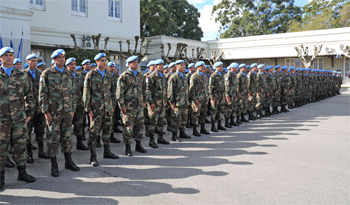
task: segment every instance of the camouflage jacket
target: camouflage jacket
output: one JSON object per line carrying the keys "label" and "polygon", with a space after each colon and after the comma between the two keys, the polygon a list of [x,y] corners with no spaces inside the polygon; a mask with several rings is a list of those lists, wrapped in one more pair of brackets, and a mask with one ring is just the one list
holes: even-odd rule
{"label": "camouflage jacket", "polygon": [[276,85],[276,91],[280,92],[281,90],[281,82],[282,76],[276,71],[275,70],[274,74],[273,74]]}
{"label": "camouflage jacket", "polygon": [[95,113],[101,113],[105,112],[111,114],[115,106],[116,101],[115,98],[115,87],[114,80],[111,73],[105,69],[105,73],[104,77],[99,73],[98,68],[94,68],[96,69],[90,71],[85,77],[83,95],[83,102],[86,112],[92,111],[93,114],[96,115]]}
{"label": "camouflage jacket", "polygon": [[261,72],[258,72],[257,75],[258,89],[258,93],[262,94],[266,94],[267,93],[267,89],[266,78],[265,74]]}
{"label": "camouflage jacket", "polygon": [[247,75],[248,87],[248,92],[252,94],[253,96],[255,92],[256,93],[258,88],[257,75],[252,69]]}
{"label": "camouflage jacket", "polygon": [[243,97],[248,97],[248,87],[247,78],[245,73],[239,72],[237,75],[238,82],[239,88],[238,87],[239,92],[239,96],[240,95]]}
{"label": "camouflage jacket", "polygon": [[183,76],[186,76],[186,80],[188,88],[189,88],[190,84],[191,75],[192,76],[194,74],[188,73],[185,75]]}
{"label": "camouflage jacket", "polygon": [[223,98],[224,96],[225,89],[224,84],[224,76],[223,78],[224,73],[222,71],[221,76],[219,74],[216,70],[215,72],[211,74],[209,81],[209,95],[210,99],[214,99],[219,100]]}
{"label": "camouflage jacket", "polygon": [[232,102],[233,102],[237,101],[238,97],[238,81],[234,72],[230,71],[224,75],[225,97],[230,97]]}
{"label": "camouflage jacket", "polygon": [[117,82],[117,86],[116,97],[120,108],[137,109],[140,105],[142,108],[145,101],[144,96],[145,96],[144,81],[144,76],[139,72],[138,71],[136,76],[129,70],[127,70],[121,74]]}
{"label": "camouflage jacket", "polygon": [[39,97],[39,103],[41,107],[43,113],[50,113],[53,117],[61,114],[65,112],[74,112],[76,109],[76,103],[74,100],[74,94],[75,90],[74,85],[74,79],[71,71],[70,71],[65,68],[62,73],[53,66],[45,70],[42,74],[40,78]]}
{"label": "camouflage jacket", "polygon": [[189,93],[189,98],[190,102],[194,102],[197,100],[199,101],[206,100],[207,96],[207,93],[205,81],[205,75],[203,72],[203,77],[198,71],[196,72],[190,76]]}
{"label": "camouflage jacket", "polygon": [[206,73],[204,74],[205,88],[203,89],[206,89],[206,97],[208,101],[209,99],[209,81],[210,75],[209,77]]}
{"label": "camouflage jacket", "polygon": [[290,88],[290,77],[283,72],[281,74],[282,77],[281,82],[281,87],[283,90],[287,90],[287,92]]}
{"label": "camouflage jacket", "polygon": [[271,94],[275,91],[276,91],[276,85],[273,74],[272,74],[268,72],[268,73],[265,74],[266,78],[266,80],[267,92]]}
{"label": "camouflage jacket", "polygon": [[75,100],[77,107],[78,105],[83,106],[83,96],[84,80],[84,75],[80,72],[81,73],[76,72],[75,75],[74,81],[75,91]]}
{"label": "camouflage jacket", "polygon": [[27,74],[18,70],[19,69],[13,68],[10,78],[1,66],[0,68],[0,121],[5,121],[13,119],[24,119],[27,117],[33,117],[35,108],[34,101],[33,93],[31,87],[31,83],[29,78]]}
{"label": "camouflage jacket", "polygon": [[29,68],[23,70],[27,75],[31,82],[31,86],[34,98],[35,112],[40,113],[42,112],[41,108],[39,104],[39,91],[40,77],[42,73],[43,72],[37,69],[35,73],[35,79],[34,79],[29,70]]}
{"label": "camouflage jacket", "polygon": [[167,84],[165,76],[161,77],[158,73],[159,72],[155,71],[147,77],[146,82],[146,87],[145,96],[146,102],[150,105],[154,104],[158,107],[162,107],[165,106],[166,102],[167,92]]}
{"label": "camouflage jacket", "polygon": [[178,107],[183,106],[187,106],[189,105],[188,98],[188,90],[185,75],[183,79],[180,74],[177,72],[173,74],[172,74],[169,80],[167,92],[167,99],[169,103],[173,104],[173,103]]}

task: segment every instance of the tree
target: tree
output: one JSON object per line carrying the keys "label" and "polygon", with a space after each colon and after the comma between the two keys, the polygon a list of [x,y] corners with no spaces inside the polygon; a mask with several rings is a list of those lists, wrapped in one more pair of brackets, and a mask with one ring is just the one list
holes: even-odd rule
{"label": "tree", "polygon": [[303,7],[303,16],[301,21],[293,21],[288,32],[305,31],[313,30],[326,29],[337,28],[350,26],[350,0],[335,0],[331,1],[327,0],[314,0],[309,3]]}
{"label": "tree", "polygon": [[213,7],[212,14],[217,13],[218,16],[215,19],[216,22],[220,22],[221,26],[220,29],[221,33],[220,37],[225,38],[260,35],[279,33],[283,33],[287,32],[292,19],[300,22],[301,16],[301,9],[294,5],[294,0],[254,0],[250,1],[242,0],[221,0],[221,2]]}
{"label": "tree", "polygon": [[172,1],[160,0],[140,0],[141,16],[140,21],[141,31],[141,36],[146,37],[158,35],[163,35],[186,38],[190,39],[199,40],[203,37],[203,32],[199,26],[199,20],[200,14],[196,8],[185,0]]}
{"label": "tree", "polygon": [[91,50],[73,50],[71,51],[67,51],[66,54],[66,59],[73,57],[76,59],[76,63],[77,65],[81,65],[82,61],[86,59],[90,59],[92,62],[94,58],[98,53],[100,53],[99,51]]}

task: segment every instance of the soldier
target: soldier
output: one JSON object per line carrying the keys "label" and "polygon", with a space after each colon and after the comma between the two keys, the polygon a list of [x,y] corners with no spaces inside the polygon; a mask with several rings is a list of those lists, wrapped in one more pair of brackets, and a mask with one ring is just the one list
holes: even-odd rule
{"label": "soldier", "polygon": [[163,129],[166,123],[165,119],[165,115],[167,102],[166,98],[167,92],[167,83],[165,77],[163,73],[163,59],[159,59],[154,62],[154,66],[156,71],[149,74],[146,80],[146,90],[145,92],[146,96],[145,98],[147,103],[148,109],[148,116],[150,117],[150,121],[148,132],[146,132],[148,137],[150,138],[149,146],[155,148],[159,148],[154,139],[154,134],[158,132],[158,137],[157,144],[169,144],[169,142],[163,138]]}
{"label": "soldier", "polygon": [[266,98],[264,105],[265,109],[265,113],[266,113],[269,115],[273,115],[275,114],[270,111],[270,107],[275,94],[276,94],[276,85],[273,74],[272,67],[273,66],[268,66],[264,68],[266,80],[266,89],[267,93]]}
{"label": "soldier", "polygon": [[[79,114],[83,113],[83,115],[78,117],[83,118],[83,141],[87,140],[86,139],[85,134],[85,127],[89,127],[90,123],[90,119],[88,113],[85,112],[85,107],[83,111],[79,110],[81,109],[81,107],[77,107],[77,109],[79,109],[78,113],[75,114],[81,115]],[[91,69],[91,60],[87,59],[85,59],[84,61],[83,59],[81,66],[82,64],[82,71],[80,72],[83,77],[84,80],[85,78],[87,73],[89,73]],[[100,142],[100,135],[99,135],[96,142],[96,147],[98,148],[102,147],[101,143]],[[86,118],[88,119],[88,123],[86,122]]]}
{"label": "soldier", "polygon": [[143,85],[144,87],[144,78],[142,74],[137,71],[138,67],[138,56],[130,56],[126,61],[128,65],[128,69],[119,77],[117,85],[116,97],[121,111],[123,115],[122,117],[124,126],[123,137],[124,144],[126,145],[126,150],[125,152],[127,156],[132,156],[131,147],[132,142],[132,138],[134,138],[136,142],[135,152],[136,151],[143,153],[148,152],[142,147],[141,143],[143,135],[145,129],[144,120],[144,114],[145,102],[144,97],[145,95]]}
{"label": "soldier", "polygon": [[250,67],[251,67],[251,71],[249,71],[247,75],[248,87],[248,104],[247,108],[249,116],[248,120],[256,120],[256,119],[253,114],[254,109],[257,102],[257,86],[258,88],[256,77],[257,79],[257,71],[258,71],[257,67],[257,63],[253,63]]}
{"label": "soldier", "polygon": [[294,108],[293,104],[294,102],[295,90],[296,82],[295,75],[293,75],[293,69],[294,71],[296,67],[292,67],[288,69],[288,73],[286,73],[290,80],[290,87],[289,96],[288,105],[288,109],[292,109]]}
{"label": "soldier", "polygon": [[[168,103],[170,103],[171,109],[171,120],[170,124],[168,128],[172,133],[172,141],[182,141],[178,138],[182,138],[188,139],[192,138],[185,133],[185,126],[187,121],[188,113],[188,89],[185,77],[183,73],[185,71],[184,62],[183,60],[177,60],[175,63],[176,71],[170,78],[168,83],[167,96]],[[178,130],[180,130],[180,134],[179,137],[177,136]]]}
{"label": "soldier", "polygon": [[[144,79],[147,79],[148,75],[149,75],[154,72],[155,68],[154,62],[156,61],[152,60],[147,64],[147,69],[145,70]],[[146,130],[146,134],[148,129],[150,123],[150,119],[148,115],[148,111],[147,106],[144,110],[144,121]]]}
{"label": "soldier", "polygon": [[112,131],[112,119],[116,101],[115,100],[115,86],[113,78],[110,72],[105,70],[107,66],[107,61],[105,53],[98,53],[94,58],[98,68],[92,70],[86,75],[84,83],[83,98],[84,107],[90,118],[89,143],[91,153],[90,160],[90,164],[94,166],[98,166],[99,164],[97,160],[96,151],[96,141],[102,130],[102,135],[103,145],[104,149],[103,158],[110,159],[118,159],[119,157],[110,151],[110,144],[109,144]]}
{"label": "soldier", "polygon": [[14,59],[13,63],[14,67],[18,69],[18,70],[22,70],[22,63],[21,59],[17,58],[15,59]]}
{"label": "soldier", "polygon": [[96,63],[91,63],[90,66],[90,70],[94,70],[96,67]]}
{"label": "soldier", "polygon": [[[169,71],[165,76],[167,84],[167,88],[168,88],[169,80],[171,75],[176,72],[176,69],[174,61],[173,63],[172,61],[169,65]],[[167,130],[170,131],[169,128],[170,123],[171,119],[171,107],[169,103],[167,103],[166,110],[166,117],[168,126]]]}
{"label": "soldier", "polygon": [[240,109],[239,107],[240,118],[238,122],[249,122],[249,120],[245,119],[244,114],[247,110],[248,98],[248,90],[247,85],[248,85],[247,81],[246,72],[246,64],[240,64],[239,67],[240,68],[237,77],[239,84],[239,95],[241,96],[239,104]]}
{"label": "soldier", "polygon": [[39,71],[44,71],[46,68],[46,63],[45,62],[41,62],[37,64],[37,69],[41,70]]}
{"label": "soldier", "polygon": [[76,108],[73,119],[73,123],[72,121],[74,127],[73,132],[77,139],[76,149],[79,150],[90,150],[87,146],[83,144],[83,130],[84,110],[84,106],[82,101],[83,87],[84,78],[82,74],[77,72],[76,71],[76,59],[74,58],[71,58],[67,59],[65,64],[68,70],[72,72],[74,80],[74,94],[73,98],[76,103]]}
{"label": "soldier", "polygon": [[[4,190],[5,180],[5,165],[8,155],[8,146],[10,139],[13,139],[14,149],[13,159],[17,165],[18,172],[18,176],[17,180],[32,183],[36,181],[36,178],[26,173],[26,153],[27,127],[27,123],[30,121],[34,114],[34,101],[30,81],[26,73],[20,71],[13,66],[14,56],[14,50],[10,47],[5,47],[0,50],[0,60],[2,64],[0,68],[0,90],[1,96],[0,107],[1,111],[0,118],[0,147],[0,190]],[[26,106],[24,103],[26,100]]]}
{"label": "soldier", "polygon": [[265,100],[267,95],[266,88],[266,78],[264,74],[264,64],[260,64],[256,67],[260,70],[259,71],[257,75],[257,89],[258,87],[257,94],[257,100],[256,109],[258,113],[257,117],[259,118],[267,116],[270,116],[265,111],[265,115],[262,114],[263,104]]}
{"label": "soldier", "polygon": [[[203,61],[198,61],[195,65],[197,72],[195,72],[191,75],[189,85],[189,100],[191,104],[191,108],[192,110],[191,114],[193,130],[193,135],[196,136],[201,136],[201,134],[210,134],[205,128],[205,120],[207,108],[208,107],[207,102],[208,104],[207,97],[207,91],[206,89],[204,67],[205,65]],[[197,127],[200,123],[201,126],[200,133],[197,131]]]}
{"label": "soldier", "polygon": [[205,121],[205,123],[211,123],[211,122],[208,118],[207,120],[207,116],[210,116],[210,109],[211,105],[209,96],[209,80],[211,73],[209,65],[205,65],[204,68],[204,72],[205,76],[204,74],[205,85],[206,93],[207,105],[208,105],[206,110],[207,110]]}
{"label": "soldier", "polygon": [[163,73],[166,74],[170,71],[169,69],[169,65],[164,65],[163,68],[164,72],[163,70]]}
{"label": "soldier", "polygon": [[62,49],[57,49],[52,53],[51,57],[55,62],[54,66],[44,71],[40,77],[39,98],[39,103],[45,116],[49,134],[48,151],[48,155],[51,159],[51,175],[54,177],[58,177],[59,173],[56,154],[58,155],[59,143],[61,143],[62,152],[64,152],[65,162],[65,168],[74,171],[78,171],[81,169],[76,166],[71,157],[72,142],[71,129],[72,121],[76,107],[74,99],[74,80],[72,72],[68,70],[64,67],[65,61],[65,51]]}
{"label": "soldier", "polygon": [[280,69],[282,69],[281,76],[282,76],[281,83],[281,91],[282,89],[281,96],[281,111],[284,112],[288,112],[290,111],[286,109],[287,103],[288,105],[288,100],[290,92],[290,80],[289,76],[286,75],[287,71],[288,71],[288,67],[286,66],[284,66]]}
{"label": "soldier", "polygon": [[[197,72],[196,71],[195,63],[189,63],[187,67],[189,68],[185,70],[187,71],[185,75],[186,79],[186,81],[189,89],[190,83],[190,79],[193,73]],[[188,107],[188,117],[187,121],[186,128],[192,128],[192,118],[191,120],[192,113],[192,109],[190,104]],[[201,135],[197,132],[195,136],[199,136]]]}
{"label": "soldier", "polygon": [[[228,73],[224,75],[225,81],[224,80],[225,92],[225,127],[232,128],[231,124],[232,125],[238,126],[239,125],[234,122],[233,116],[235,112],[235,107],[237,102],[238,86],[237,87],[238,82],[236,78],[236,74],[235,71],[239,64],[235,63],[231,63],[229,67],[226,69],[228,69]],[[231,122],[228,121],[232,120],[231,121]]]}
{"label": "soldier", "polygon": [[36,54],[31,54],[25,57],[30,68],[23,70],[27,75],[31,82],[34,99],[34,103],[35,109],[33,118],[28,122],[27,151],[28,156],[27,157],[27,163],[32,163],[34,162],[33,158],[31,140],[31,135],[33,128],[36,135],[36,139],[38,142],[39,151],[38,152],[38,157],[41,158],[48,159],[48,157],[44,150],[43,138],[45,130],[45,117],[41,110],[38,100],[39,94],[39,82],[42,72],[37,69],[37,64],[38,60]]}
{"label": "soldier", "polygon": [[[224,93],[225,91],[223,73],[222,75],[223,67],[223,63],[219,61],[219,62],[215,63],[214,66],[215,72],[211,74],[209,81],[209,94],[211,105],[211,113],[210,113],[212,125],[211,131],[216,132],[218,132],[218,130],[226,130],[226,129],[221,123],[222,115],[224,111],[225,98]],[[216,121],[218,121],[218,125],[216,129]]]}

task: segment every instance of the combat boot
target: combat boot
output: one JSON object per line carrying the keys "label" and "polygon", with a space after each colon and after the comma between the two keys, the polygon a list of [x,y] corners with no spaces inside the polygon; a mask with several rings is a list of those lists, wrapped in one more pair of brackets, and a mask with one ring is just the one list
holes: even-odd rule
{"label": "combat boot", "polygon": [[170,144],[170,142],[169,142],[163,138],[163,133],[158,133],[158,138],[157,143],[160,144]]}
{"label": "combat boot", "polygon": [[37,147],[32,144],[30,144],[31,148],[31,150],[37,150]]}
{"label": "combat boot", "polygon": [[44,150],[44,145],[43,141],[38,141],[38,158],[49,159],[50,159],[50,158]]}
{"label": "combat boot", "polygon": [[103,158],[112,159],[119,159],[119,156],[118,156],[114,154],[110,151],[110,145],[108,144],[104,144],[104,149]]}
{"label": "combat boot", "polygon": [[144,149],[141,144],[141,141],[136,141],[135,151],[142,153],[146,153],[148,151]]}
{"label": "combat boot", "polygon": [[249,122],[249,120],[245,119],[243,112],[241,115],[241,121],[244,122]]}
{"label": "combat boot", "polygon": [[131,145],[130,144],[126,144],[126,147],[125,152],[126,156],[132,156]]}
{"label": "combat boot", "polygon": [[150,141],[149,142],[149,146],[153,148],[158,148],[158,146],[155,141],[154,136],[154,134],[149,134]]}
{"label": "combat boot", "polygon": [[110,142],[111,143],[121,143],[121,140],[118,139],[114,137],[114,133],[111,133]]}
{"label": "combat boot", "polygon": [[277,107],[273,107],[272,113],[274,114],[278,114],[277,109],[276,111]]}
{"label": "combat boot", "polygon": [[5,170],[0,170],[0,191],[4,189],[5,181],[4,183],[5,179]]}
{"label": "combat boot", "polygon": [[252,113],[252,111],[248,111],[249,116],[248,120],[256,120],[256,117],[255,119]]}
{"label": "combat boot", "polygon": [[217,129],[220,130],[224,130],[222,131],[227,130],[222,124],[222,120],[218,120],[218,121]]}
{"label": "combat boot", "polygon": [[239,124],[235,122],[235,119],[233,115],[232,114],[231,118],[230,122],[231,120],[230,125],[236,126],[239,126]]}
{"label": "combat boot", "polygon": [[236,123],[238,124],[242,124],[241,118],[238,114],[237,117]]}
{"label": "combat boot", "polygon": [[76,149],[79,150],[89,150],[89,149],[85,144],[84,146],[83,139],[81,138],[84,138],[80,135],[77,136],[77,140]]}
{"label": "combat boot", "polygon": [[202,134],[206,134],[207,135],[211,133],[207,131],[205,127],[205,123],[202,123],[201,126],[200,133]]}
{"label": "combat boot", "polygon": [[172,140],[175,141],[181,142],[181,139],[178,137],[177,132],[172,132]]}
{"label": "combat boot", "polygon": [[212,122],[208,119],[207,118],[206,116],[205,119],[205,123],[210,123]]}
{"label": "combat boot", "polygon": [[202,135],[197,131],[197,125],[194,125],[193,123],[193,135],[199,137]]}
{"label": "combat boot", "polygon": [[262,114],[261,110],[257,110],[257,118],[260,119],[262,118]]}
{"label": "combat boot", "polygon": [[56,155],[55,157],[51,157],[51,176],[56,177],[60,176],[59,175],[59,172],[57,160],[57,159]]}
{"label": "combat boot", "polygon": [[232,127],[230,124],[230,118],[225,118],[225,127],[229,128],[233,128]]}
{"label": "combat boot", "polygon": [[94,147],[91,147],[90,150],[91,154],[90,159],[90,164],[94,166],[99,166],[99,164],[97,160],[96,151]]}
{"label": "combat boot", "polygon": [[72,160],[71,156],[71,152],[64,152],[65,162],[65,169],[68,169],[74,171],[80,171],[80,168],[77,166],[76,165]]}
{"label": "combat boot", "polygon": [[213,132],[218,132],[218,129],[216,128],[216,124],[214,120],[210,120],[212,121],[212,125],[211,130]]}
{"label": "combat boot", "polygon": [[9,157],[10,156],[7,156],[6,163],[5,162],[5,167],[10,168],[16,167],[14,166],[16,165],[12,162],[11,161]]}
{"label": "combat boot", "polygon": [[96,141],[96,146],[97,148],[101,148],[102,147],[101,142],[101,137],[102,136],[98,135]]}
{"label": "combat boot", "polygon": [[185,139],[191,139],[191,136],[190,136],[185,133],[185,129],[181,129],[183,130],[180,130],[180,134],[179,137]]}
{"label": "combat boot", "polygon": [[120,130],[118,126],[115,126],[114,129],[114,133],[122,133],[123,131],[121,129]]}
{"label": "combat boot", "polygon": [[267,109],[267,113],[268,112],[270,116],[275,114],[273,112],[272,114],[270,107],[268,105]]}
{"label": "combat boot", "polygon": [[192,128],[192,125],[190,119],[188,119],[186,124],[186,128]]}
{"label": "combat boot", "polygon": [[27,144],[27,161],[26,159],[27,163],[31,164],[34,163],[33,154],[31,148],[31,144]]}
{"label": "combat boot", "polygon": [[265,116],[270,117],[270,115],[268,111],[268,108],[266,107],[264,108],[265,112]]}
{"label": "combat boot", "polygon": [[18,172],[18,176],[17,180],[19,181],[23,181],[28,183],[32,183],[36,181],[36,178],[26,173],[26,166],[24,165],[18,165],[17,168]]}

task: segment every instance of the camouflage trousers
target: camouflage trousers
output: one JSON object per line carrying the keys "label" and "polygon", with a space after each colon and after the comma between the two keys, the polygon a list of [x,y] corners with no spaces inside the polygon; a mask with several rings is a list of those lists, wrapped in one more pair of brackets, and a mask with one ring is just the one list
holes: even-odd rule
{"label": "camouflage trousers", "polygon": [[243,110],[243,100],[241,99],[240,98],[237,102],[237,108],[236,115],[239,116],[242,114]]}
{"label": "camouflage trousers", "polygon": [[72,126],[71,128],[72,122],[72,117],[70,113],[66,112],[62,114],[57,116],[58,115],[52,115],[52,120],[49,126],[48,127],[48,131],[49,133],[48,138],[49,140],[47,144],[48,146],[48,153],[49,157],[54,157],[58,154],[59,144],[60,142],[61,144],[61,151],[64,152],[71,152],[72,148]]}
{"label": "camouflage trousers", "polygon": [[237,110],[237,104],[238,106],[237,100],[233,100],[229,105],[226,100],[225,103],[224,112],[224,116],[225,118],[229,118],[234,115],[235,115],[235,114]]}
{"label": "camouflage trousers", "polygon": [[123,133],[123,138],[124,144],[132,144],[132,141],[133,137],[136,141],[140,141],[142,140],[145,128],[144,121],[144,110],[142,106],[138,106],[137,108],[127,108],[126,114],[122,114],[122,118],[124,126]]}
{"label": "camouflage trousers", "polygon": [[266,107],[270,107],[272,99],[272,93],[267,94],[269,95],[266,94],[265,99],[263,103],[263,106]]}
{"label": "camouflage trousers", "polygon": [[283,89],[281,92],[282,92],[280,100],[281,106],[286,106],[288,103],[288,92],[287,90],[285,94]]}
{"label": "camouflage trousers", "polygon": [[28,127],[27,144],[30,144],[31,142],[31,134],[34,127],[34,131],[37,135],[37,141],[43,141],[43,137],[45,130],[45,117],[43,113],[35,113],[33,118],[27,123]]}
{"label": "camouflage trousers", "polygon": [[241,97],[243,98],[239,101],[242,101],[240,102],[242,110],[241,109],[241,113],[246,113],[247,112],[248,98],[248,94],[244,96]]}
{"label": "camouflage trousers", "polygon": [[117,102],[114,110],[115,110],[114,112],[114,116],[112,120],[113,127],[112,129],[114,134],[114,131],[118,125],[117,122],[119,120],[121,120],[121,116],[120,116],[121,114],[120,109],[118,103]]}
{"label": "camouflage trousers", "polygon": [[147,106],[144,110],[144,122],[146,129],[148,129],[150,122],[150,118],[148,114],[148,109]]}
{"label": "camouflage trousers", "polygon": [[27,155],[26,150],[26,145],[28,130],[27,124],[25,120],[26,119],[16,119],[12,120],[0,121],[0,170],[4,170],[5,169],[5,165],[8,154],[8,145],[10,141],[11,137],[13,141],[13,158],[17,165],[25,165]]}
{"label": "camouflage trousers", "polygon": [[102,140],[104,144],[104,145],[108,145],[109,143],[112,131],[112,122],[113,114],[114,113],[110,112],[103,111],[98,113],[93,113],[94,117],[92,119],[90,123],[90,133],[89,140],[88,144],[93,148],[95,148],[97,139],[101,132],[102,130]]}
{"label": "camouflage trousers", "polygon": [[184,130],[187,122],[188,114],[188,106],[186,105],[184,106],[176,106],[175,109],[171,109],[171,121],[169,127],[168,127],[171,132],[176,132],[179,130]]}
{"label": "camouflage trousers", "polygon": [[154,134],[155,132],[160,133],[162,133],[165,125],[166,125],[166,117],[165,119],[166,114],[166,110],[165,106],[156,106],[152,112],[149,106],[148,107],[148,114],[150,119],[149,123],[149,127],[148,130],[149,134]]}
{"label": "camouflage trousers", "polygon": [[196,125],[205,123],[205,119],[208,105],[208,103],[207,99],[200,99],[199,101],[198,110],[196,107],[194,110],[191,106],[192,115],[191,113],[192,123]]}
{"label": "camouflage trousers", "polygon": [[224,110],[225,102],[223,95],[222,97],[219,97],[215,98],[215,102],[214,106],[212,103],[211,107],[211,111],[210,114],[212,122],[213,121],[217,121],[222,119],[222,115],[224,114]]}
{"label": "camouflage trousers", "polygon": [[85,118],[86,114],[85,116],[84,106],[80,105],[77,105],[76,111],[74,115],[73,121],[74,129],[73,127],[73,132],[75,136],[83,136],[84,122]]}
{"label": "camouflage trousers", "polygon": [[248,96],[248,102],[247,109],[249,112],[253,111],[257,103],[257,100],[256,93],[252,93],[252,96],[249,98]]}
{"label": "camouflage trousers", "polygon": [[261,94],[257,95],[257,103],[255,107],[258,111],[259,110],[263,108],[264,104],[264,102],[266,99],[265,93],[259,93]]}

